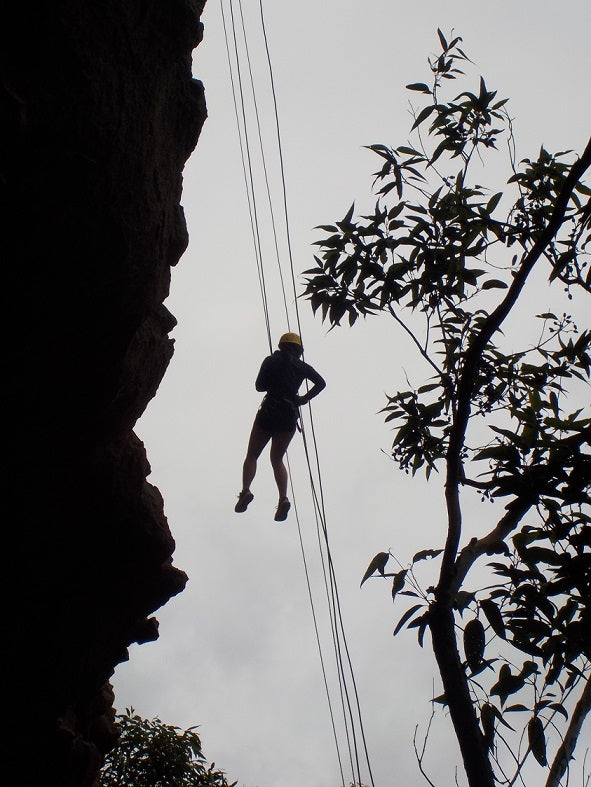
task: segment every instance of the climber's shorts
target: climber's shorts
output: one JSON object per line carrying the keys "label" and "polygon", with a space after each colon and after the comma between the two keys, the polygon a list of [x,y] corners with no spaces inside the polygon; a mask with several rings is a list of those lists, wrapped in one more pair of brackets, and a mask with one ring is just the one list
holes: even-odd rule
{"label": "climber's shorts", "polygon": [[260,428],[273,434],[277,432],[293,432],[296,428],[298,416],[298,412],[297,407],[287,400],[279,400],[265,397],[255,418],[255,422]]}

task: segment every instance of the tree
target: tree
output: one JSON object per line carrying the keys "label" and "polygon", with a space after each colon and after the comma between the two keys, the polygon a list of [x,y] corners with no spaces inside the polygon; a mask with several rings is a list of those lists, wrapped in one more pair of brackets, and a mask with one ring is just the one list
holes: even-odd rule
{"label": "tree", "polygon": [[120,735],[116,747],[107,755],[105,764],[100,775],[99,787],[234,787],[236,781],[229,785],[223,772],[215,769],[215,763],[208,765],[202,752],[201,740],[193,727],[181,732],[178,727],[167,725],[158,719],[148,720],[136,715],[132,709],[127,709],[126,713],[116,716]]}
{"label": "tree", "polygon": [[[591,189],[582,180],[591,164],[591,140],[580,157],[544,150],[518,163],[512,125],[506,106],[480,77],[477,91],[464,90],[450,100],[442,96],[471,62],[455,37],[450,41],[438,30],[441,53],[429,60],[431,80],[406,86],[427,103],[414,111],[410,142],[395,148],[378,143],[369,147],[382,161],[373,184],[378,198],[372,213],[355,218],[354,204],[341,221],[325,226],[314,267],[306,272],[305,297],[332,327],[377,313],[389,315],[413,343],[430,376],[388,397],[384,412],[395,433],[391,455],[405,473],[443,471],[447,527],[442,543],[387,571],[398,559],[389,550],[373,558],[361,584],[374,574],[393,579],[392,594],[397,604],[402,596],[415,599],[394,630],[416,628],[421,647],[428,630],[444,689],[439,701],[448,707],[470,787],[513,784],[531,754],[547,770],[546,787],[558,786],[567,773],[583,722],[591,707],[591,482],[590,329],[579,330],[569,313],[549,311],[546,300],[554,294],[583,300],[591,294],[588,260],[591,234]],[[507,146],[507,187],[487,189],[477,183],[502,142]],[[484,508],[477,522],[466,518],[465,498],[472,491],[485,501],[505,503]],[[424,590],[417,576],[417,563],[428,559],[440,568],[432,586]],[[504,326],[521,314],[519,335],[503,333]],[[579,393],[584,403],[569,410],[569,398]],[[550,283],[536,299],[543,276]]]}

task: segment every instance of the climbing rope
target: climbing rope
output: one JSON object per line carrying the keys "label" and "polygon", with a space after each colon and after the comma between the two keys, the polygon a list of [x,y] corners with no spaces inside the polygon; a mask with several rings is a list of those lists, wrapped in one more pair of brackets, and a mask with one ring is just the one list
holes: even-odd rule
{"label": "climbing rope", "polygon": [[[245,106],[244,93],[242,84],[241,63],[238,53],[233,5],[230,0],[230,6],[232,30],[235,58],[234,65],[232,61],[226,19],[224,11],[223,0],[220,0],[222,19],[231,83],[235,116],[238,132],[242,166],[250,220],[257,271],[267,334],[268,345],[271,351],[273,345],[270,324],[269,312],[262,255],[262,251],[252,165]],[[237,96],[234,72],[236,72],[240,102],[240,113]]]}
{"label": "climbing rope", "polygon": [[[362,747],[371,785],[375,787],[368,752],[357,687],[343,622],[336,575],[329,542],[319,454],[311,404],[307,406],[311,438],[309,444],[303,417],[300,422],[316,524],[316,532],[324,582],[339,689],[340,702],[350,766],[354,784],[361,785],[360,748]],[[270,187],[255,86],[242,5],[242,0],[237,0],[241,27],[243,57],[239,48],[233,0],[226,0],[229,7],[231,27],[230,38],[224,10],[224,0],[220,0],[220,4],[244,177],[258,278],[268,343],[272,351],[272,336],[255,185],[241,64],[244,56],[246,61],[269,212],[286,322],[290,330],[289,309]],[[260,21],[271,88],[282,197],[283,216],[294,311],[298,332],[302,335],[296,287],[295,269],[292,250],[285,172],[276,90],[264,15],[263,2],[259,0]],[[343,765],[315,604],[290,465],[287,457],[291,491],[309,599],[341,779],[345,783]],[[361,746],[358,740],[358,732],[361,737]]]}

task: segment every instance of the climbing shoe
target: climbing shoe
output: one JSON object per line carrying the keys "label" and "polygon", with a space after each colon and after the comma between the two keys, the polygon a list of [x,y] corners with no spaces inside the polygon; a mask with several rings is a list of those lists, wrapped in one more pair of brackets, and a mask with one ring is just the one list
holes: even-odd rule
{"label": "climbing shoe", "polygon": [[253,493],[248,490],[247,491],[243,491],[239,494],[237,502],[234,509],[236,513],[241,513],[245,512],[248,506],[252,501],[254,497]]}
{"label": "climbing shoe", "polygon": [[291,506],[289,499],[286,497],[281,497],[274,518],[275,521],[283,521],[286,519]]}

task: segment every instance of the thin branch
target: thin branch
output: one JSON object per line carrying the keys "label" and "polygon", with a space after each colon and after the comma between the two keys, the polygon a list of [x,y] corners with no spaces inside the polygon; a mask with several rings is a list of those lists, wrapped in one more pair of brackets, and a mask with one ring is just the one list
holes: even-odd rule
{"label": "thin branch", "polygon": [[487,553],[496,545],[505,540],[509,534],[515,529],[532,505],[532,501],[519,498],[508,504],[505,514],[488,534],[479,539],[472,539],[467,546],[462,549],[456,561],[456,574],[450,588],[451,595],[455,594],[462,584],[470,568],[479,557]]}
{"label": "thin branch", "polygon": [[573,755],[583,723],[588,715],[591,711],[591,676],[590,674],[582,694],[574,709],[563,741],[557,752],[549,772],[545,787],[559,787],[560,782],[567,770],[569,762]]}
{"label": "thin branch", "polygon": [[463,475],[461,482],[463,486],[469,486],[483,492],[490,488],[492,482],[488,481],[481,482],[474,480],[470,479]]}
{"label": "thin branch", "polygon": [[[511,787],[520,776],[523,764],[514,752],[513,747],[508,741],[499,729],[495,729],[495,737],[502,742],[507,751],[507,755],[514,760],[515,771],[512,776],[506,773],[501,764],[498,757],[495,757],[495,761],[504,778],[507,785]],[[497,749],[499,748],[497,744]]]}
{"label": "thin branch", "polygon": [[389,302],[388,305],[388,309],[391,315],[395,320],[410,337],[418,349],[421,355],[433,368],[441,378],[445,378],[445,374],[434,362],[420,343],[414,334],[402,320],[398,316]]}
{"label": "thin branch", "polygon": [[423,760],[425,755],[426,747],[431,727],[435,714],[435,712],[432,705],[432,712],[428,723],[421,750],[421,752],[418,751],[417,742],[418,725],[415,726],[415,730],[413,738],[413,745],[418,766],[421,773],[431,787],[436,787],[427,775],[423,767]]}

